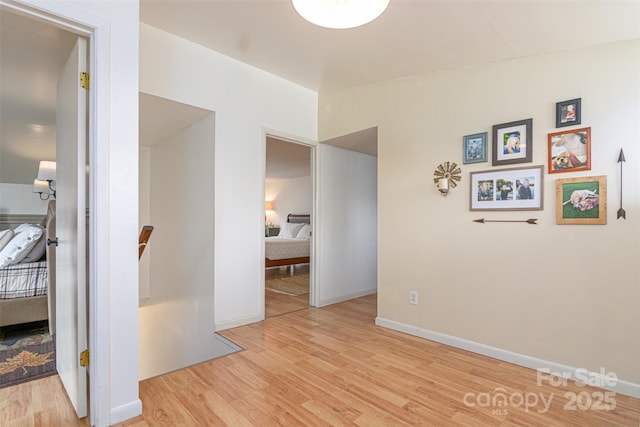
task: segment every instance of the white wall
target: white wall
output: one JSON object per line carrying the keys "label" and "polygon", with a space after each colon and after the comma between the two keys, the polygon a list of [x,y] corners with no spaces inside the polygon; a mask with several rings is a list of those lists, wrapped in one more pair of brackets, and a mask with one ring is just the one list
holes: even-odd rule
{"label": "white wall", "polygon": [[[461,69],[322,94],[319,106],[320,140],[379,123],[379,227],[379,317],[425,333],[432,332],[555,363],[597,371],[602,367],[630,383],[640,384],[640,220],[640,168],[632,166],[640,163],[640,78],[640,42],[636,40]],[[513,166],[546,165],[548,133],[555,132],[555,102],[582,97],[582,127],[592,127],[592,171],[545,175],[544,211],[523,212],[469,212],[469,172],[493,169],[489,163],[462,166],[462,183],[445,198],[439,195],[432,180],[434,168],[444,161],[462,162],[462,136],[491,130],[491,125],[533,117],[533,163]],[[558,178],[606,175],[608,182],[607,226],[555,225],[555,182]],[[623,148],[626,156],[624,197],[627,220],[616,220],[619,198],[618,152]],[[471,221],[483,217],[493,219],[539,219],[539,225],[517,224],[479,224]],[[410,289],[419,291],[420,305],[409,305]]]}
{"label": "white wall", "polygon": [[149,167],[151,178],[149,220],[154,229],[146,256],[151,255],[149,296],[140,308],[140,380],[172,371],[226,354],[228,347],[214,337],[214,234],[213,230],[214,218],[213,194],[206,191],[214,186],[214,134],[215,122],[213,113],[174,136],[151,147]]}
{"label": "white wall", "polygon": [[[147,146],[139,146],[139,221],[138,230],[142,230],[143,225],[151,225],[151,148]],[[139,294],[140,304],[144,304],[144,300],[150,297],[150,275],[153,241],[149,240],[142,258],[139,261]]]}
{"label": "white wall", "polygon": [[288,179],[266,179],[265,200],[270,200],[274,201],[275,209],[273,212],[267,212],[267,222],[277,225],[287,221],[287,215],[291,213],[298,214],[310,214],[312,211],[312,199],[313,193],[311,176]]}
{"label": "white wall", "polygon": [[215,294],[215,321],[217,330],[261,320],[261,280],[263,273],[261,266],[264,213],[264,162],[263,143],[265,129],[275,130],[301,139],[316,140],[317,94],[309,90],[143,23],[140,23],[140,90],[146,93],[211,110],[216,112],[215,151],[215,270],[214,274]]}
{"label": "white wall", "polygon": [[33,185],[20,184],[0,183],[0,214],[40,214],[45,215],[47,210],[48,200],[41,200],[39,194],[33,192]]}
{"label": "white wall", "polygon": [[318,273],[317,305],[322,306],[376,292],[377,280],[377,159],[371,156],[319,143],[318,150],[318,208],[317,229],[314,234],[317,244],[316,266]]}

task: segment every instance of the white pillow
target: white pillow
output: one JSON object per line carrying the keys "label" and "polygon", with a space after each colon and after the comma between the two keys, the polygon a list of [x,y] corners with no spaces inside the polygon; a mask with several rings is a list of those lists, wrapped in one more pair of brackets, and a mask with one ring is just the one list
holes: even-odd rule
{"label": "white pillow", "polygon": [[14,227],[14,232],[16,235],[21,232],[25,230],[29,229],[29,227],[33,227],[34,225],[26,223],[22,223],[24,224],[21,224],[15,228]]}
{"label": "white pillow", "polygon": [[291,238],[295,238],[300,230],[304,224],[300,223],[292,223],[286,222],[281,225],[280,231],[278,235],[280,237]]}
{"label": "white pillow", "polygon": [[15,235],[14,231],[10,229],[0,231],[0,251],[6,246]]}
{"label": "white pillow", "polygon": [[21,262],[24,263],[36,262],[40,260],[44,256],[46,249],[46,234],[43,230],[43,235],[37,241],[30,251]]}
{"label": "white pillow", "polygon": [[25,258],[31,251],[43,234],[43,230],[40,226],[32,226],[22,227],[20,232],[15,235],[11,240],[0,252],[0,268],[9,265],[17,264]]}
{"label": "white pillow", "polygon": [[301,239],[310,240],[311,234],[311,228],[309,224],[304,224],[303,226],[298,233],[296,237],[297,239]]}

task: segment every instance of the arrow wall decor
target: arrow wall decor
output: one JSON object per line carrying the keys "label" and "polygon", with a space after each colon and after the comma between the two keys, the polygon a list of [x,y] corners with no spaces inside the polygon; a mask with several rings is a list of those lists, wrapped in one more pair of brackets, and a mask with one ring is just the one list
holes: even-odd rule
{"label": "arrow wall decor", "polygon": [[623,167],[622,169],[623,164],[626,160],[622,148],[619,155],[618,162],[619,164],[620,162],[620,207],[618,211],[617,212],[617,219],[621,218],[626,219],[626,213],[622,206],[623,180],[623,172],[622,174]]}
{"label": "arrow wall decor", "polygon": [[481,223],[494,222],[519,222],[537,225],[536,220],[537,222],[537,219],[519,220],[487,220],[483,218],[481,219],[477,219],[472,221],[475,222]]}

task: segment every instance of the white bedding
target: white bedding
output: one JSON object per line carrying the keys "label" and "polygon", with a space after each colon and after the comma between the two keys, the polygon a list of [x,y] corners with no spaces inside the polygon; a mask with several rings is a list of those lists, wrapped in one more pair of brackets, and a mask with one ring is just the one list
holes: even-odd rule
{"label": "white bedding", "polygon": [[267,237],[265,240],[265,258],[272,260],[276,260],[292,258],[305,257],[310,256],[310,240],[304,239],[298,239],[279,237]]}
{"label": "white bedding", "polygon": [[42,262],[25,263],[7,266],[0,269],[0,299],[13,299],[27,297],[47,295],[47,261],[40,261]]}

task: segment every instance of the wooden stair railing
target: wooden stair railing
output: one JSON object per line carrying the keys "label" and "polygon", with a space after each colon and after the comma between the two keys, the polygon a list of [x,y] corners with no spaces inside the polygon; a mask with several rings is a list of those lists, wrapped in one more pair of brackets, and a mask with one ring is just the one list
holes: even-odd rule
{"label": "wooden stair railing", "polygon": [[143,227],[139,237],[139,259],[141,258],[149,240],[154,227],[149,225],[148,225],[143,226]]}

